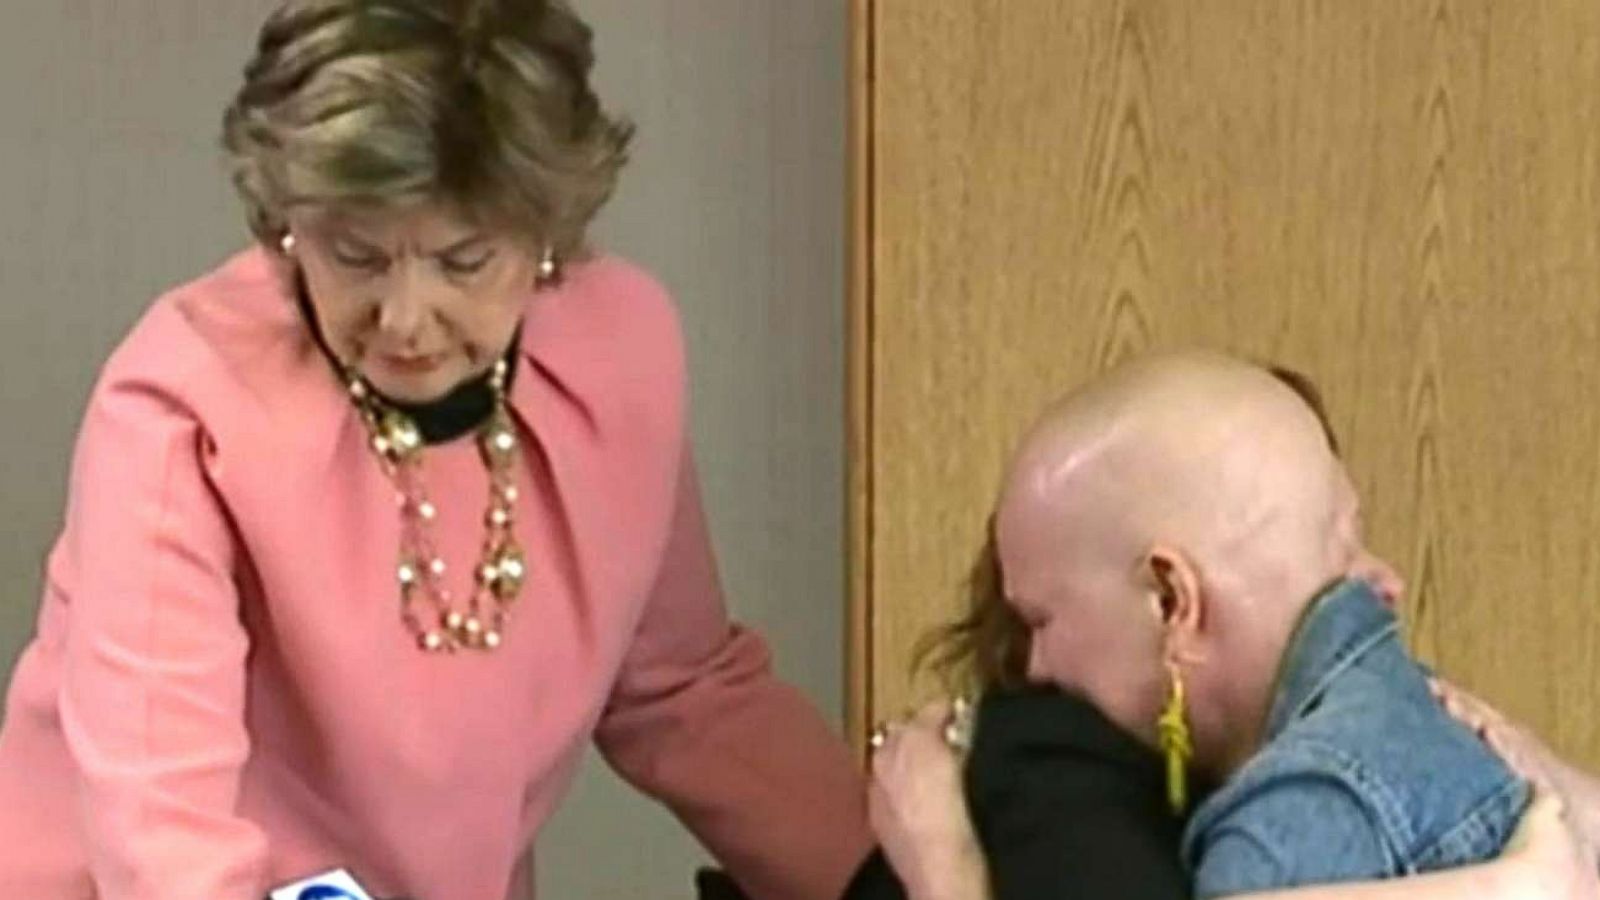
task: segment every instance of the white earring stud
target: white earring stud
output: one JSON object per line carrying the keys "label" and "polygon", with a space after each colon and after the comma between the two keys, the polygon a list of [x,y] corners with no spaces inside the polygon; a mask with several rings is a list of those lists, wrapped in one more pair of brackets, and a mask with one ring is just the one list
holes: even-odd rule
{"label": "white earring stud", "polygon": [[285,256],[292,256],[296,246],[296,239],[292,233],[285,233],[280,240],[279,245],[282,252]]}
{"label": "white earring stud", "polygon": [[539,282],[544,283],[549,282],[555,278],[557,271],[557,265],[554,254],[553,248],[547,245],[544,250],[538,268]]}

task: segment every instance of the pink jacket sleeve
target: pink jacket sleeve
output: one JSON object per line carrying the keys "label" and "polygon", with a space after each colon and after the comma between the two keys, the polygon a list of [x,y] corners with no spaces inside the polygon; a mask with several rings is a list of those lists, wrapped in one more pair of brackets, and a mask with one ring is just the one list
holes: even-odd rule
{"label": "pink jacket sleeve", "polygon": [[224,513],[203,471],[207,437],[177,399],[159,387],[133,379],[111,380],[98,388],[85,420],[75,457],[64,533],[50,578],[68,605],[69,624],[60,699],[63,729],[79,776],[78,811],[99,900],[257,900],[265,894],[266,840],[259,829],[233,814],[249,743],[243,719],[246,640],[233,581],[234,542]]}
{"label": "pink jacket sleeve", "polygon": [[865,811],[865,784],[847,748],[802,694],[773,675],[766,646],[757,635],[728,622],[690,452],[686,451],[678,488],[675,518],[653,594],[596,737],[603,755],[629,782],[666,803],[751,895],[762,900],[837,900],[872,844]]}

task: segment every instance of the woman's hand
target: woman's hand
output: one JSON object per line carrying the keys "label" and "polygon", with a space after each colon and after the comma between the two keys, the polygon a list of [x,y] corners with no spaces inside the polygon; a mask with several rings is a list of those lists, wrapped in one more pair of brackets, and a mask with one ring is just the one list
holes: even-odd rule
{"label": "woman's hand", "polygon": [[1442,679],[1433,679],[1432,685],[1435,695],[1451,715],[1474,730],[1482,740],[1524,778],[1545,790],[1558,795],[1582,838],[1591,850],[1600,845],[1600,782],[1564,762],[1553,750],[1530,731],[1513,722],[1480,698]]}
{"label": "woman's hand", "polygon": [[1540,790],[1521,819],[1519,827],[1500,857],[1486,862],[1395,879],[1322,885],[1240,895],[1241,900],[1484,900],[1600,900],[1600,884],[1593,865],[1565,817],[1559,796]]}
{"label": "woman's hand", "polygon": [[1508,764],[1526,779],[1546,789],[1559,791],[1557,775],[1561,764],[1553,752],[1533,734],[1509,721],[1497,710],[1476,696],[1453,684],[1437,678],[1430,682],[1435,695],[1453,717],[1470,728]]}
{"label": "woman's hand", "polygon": [[1534,799],[1501,857],[1512,868],[1512,881],[1508,886],[1516,896],[1552,900],[1600,900],[1600,881],[1597,877],[1594,852],[1576,832],[1565,813],[1565,806],[1558,795],[1542,789],[1536,791]]}
{"label": "woman's hand", "polygon": [[870,820],[886,856],[913,900],[981,900],[987,896],[987,874],[980,845],[965,804],[962,782],[962,758],[946,739],[946,728],[953,714],[950,704],[941,702],[928,705],[910,718],[883,728],[873,756],[869,803]]}

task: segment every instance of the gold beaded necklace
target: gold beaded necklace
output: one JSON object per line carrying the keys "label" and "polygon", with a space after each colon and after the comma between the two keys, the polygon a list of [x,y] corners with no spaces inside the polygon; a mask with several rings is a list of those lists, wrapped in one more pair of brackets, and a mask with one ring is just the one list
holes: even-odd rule
{"label": "gold beaded necklace", "polygon": [[345,369],[346,386],[369,432],[369,445],[397,492],[402,522],[398,565],[401,617],[422,650],[430,652],[492,651],[501,645],[511,608],[526,578],[526,561],[514,534],[515,470],[519,446],[506,401],[507,362],[498,360],[488,380],[493,396],[493,409],[475,437],[490,480],[484,541],[468,602],[459,609],[444,582],[446,568],[430,533],[438,511],[427,495],[422,470],[423,437],[413,419],[386,404],[358,372]]}

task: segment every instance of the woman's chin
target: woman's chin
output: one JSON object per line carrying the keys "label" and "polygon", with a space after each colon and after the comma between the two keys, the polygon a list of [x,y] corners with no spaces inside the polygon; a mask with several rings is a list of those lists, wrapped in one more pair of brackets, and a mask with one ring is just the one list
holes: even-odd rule
{"label": "woman's chin", "polygon": [[454,366],[441,365],[424,371],[398,371],[380,364],[364,368],[363,374],[376,390],[385,396],[404,403],[421,404],[441,399],[467,377],[465,372],[458,372]]}

